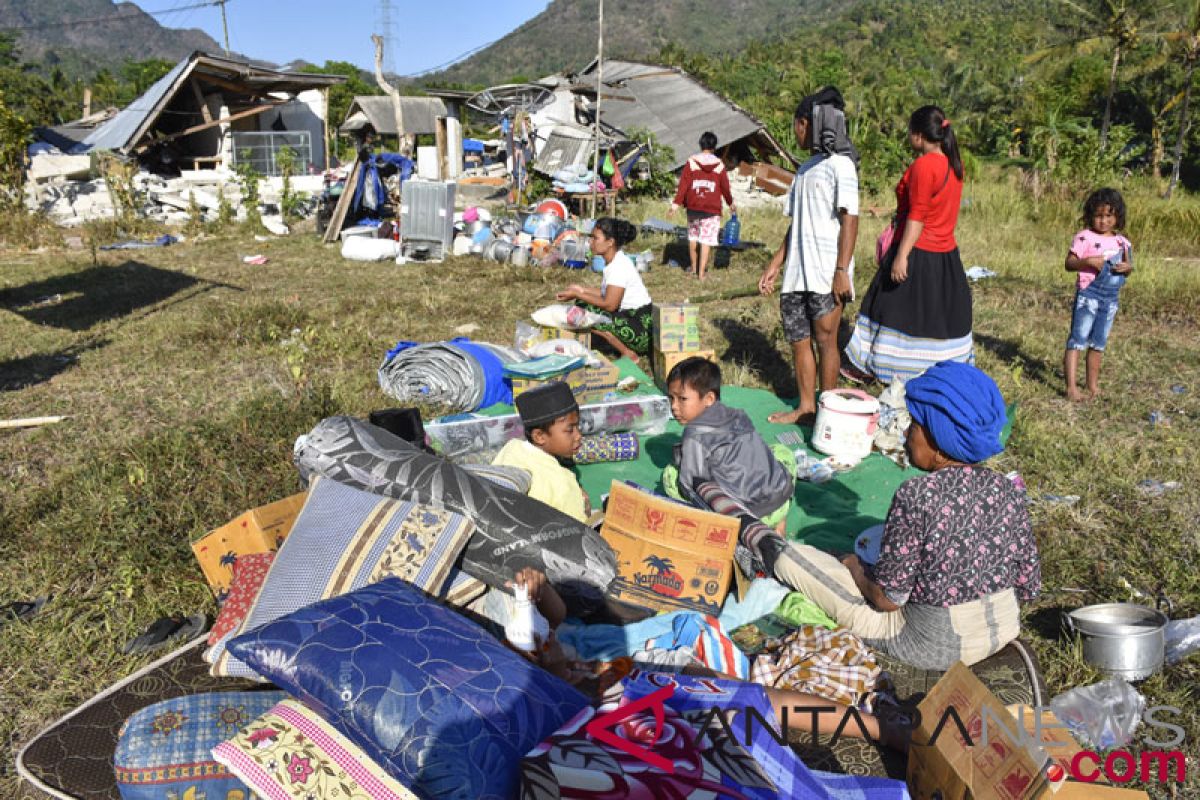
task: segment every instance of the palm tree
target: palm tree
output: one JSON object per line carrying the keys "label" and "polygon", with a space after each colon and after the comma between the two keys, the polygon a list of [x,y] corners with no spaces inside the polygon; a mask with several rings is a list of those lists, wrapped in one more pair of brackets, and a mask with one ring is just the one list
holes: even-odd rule
{"label": "palm tree", "polygon": [[1138,40],[1141,34],[1140,25],[1147,4],[1139,0],[1084,0],[1087,6],[1073,0],[1057,0],[1062,4],[1080,16],[1085,22],[1100,29],[1099,33],[1077,39],[1069,43],[1044,49],[1031,55],[1027,60],[1032,62],[1040,60],[1053,53],[1061,52],[1064,47],[1078,51],[1094,51],[1107,42],[1111,42],[1112,52],[1104,114],[1101,125],[1099,146],[1101,150],[1105,149],[1112,117],[1112,107],[1117,83],[1118,69],[1125,54]]}
{"label": "palm tree", "polygon": [[649,556],[643,560],[650,568],[654,570],[656,574],[661,575],[674,571],[674,566],[670,559],[656,556]]}
{"label": "palm tree", "polygon": [[1200,58],[1200,0],[1196,0],[1186,27],[1182,30],[1167,34],[1166,38],[1182,42],[1181,56],[1184,67],[1184,83],[1180,114],[1180,124],[1173,155],[1174,159],[1171,178],[1164,196],[1169,199],[1178,183],[1185,143],[1190,121],[1190,96],[1195,70]]}

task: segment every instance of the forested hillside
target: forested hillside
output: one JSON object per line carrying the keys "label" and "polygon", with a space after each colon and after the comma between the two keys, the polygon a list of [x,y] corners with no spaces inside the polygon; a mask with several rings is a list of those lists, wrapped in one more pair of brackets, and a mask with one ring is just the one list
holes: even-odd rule
{"label": "forested hillside", "polygon": [[[69,77],[91,73],[101,68],[117,72],[126,61],[159,58],[174,62],[196,49],[222,53],[220,45],[200,29],[180,29],[167,27],[132,3],[115,3],[110,0],[0,0],[0,31],[14,32],[18,49],[27,61],[43,66],[47,73],[56,66]],[[179,17],[168,16],[163,18],[167,25]]]}

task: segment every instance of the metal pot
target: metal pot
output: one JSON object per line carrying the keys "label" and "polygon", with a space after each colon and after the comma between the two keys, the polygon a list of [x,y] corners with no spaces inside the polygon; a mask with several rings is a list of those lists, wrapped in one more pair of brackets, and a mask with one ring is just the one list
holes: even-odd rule
{"label": "metal pot", "polygon": [[1084,661],[1105,673],[1131,681],[1141,680],[1157,672],[1163,666],[1165,649],[1165,627],[1169,619],[1163,612],[1151,607],[1128,603],[1109,603],[1084,607],[1064,615],[1064,622],[1071,631],[1081,637]]}
{"label": "metal pot", "polygon": [[497,262],[503,263],[508,260],[514,248],[514,245],[498,238],[491,243],[490,251],[488,257]]}

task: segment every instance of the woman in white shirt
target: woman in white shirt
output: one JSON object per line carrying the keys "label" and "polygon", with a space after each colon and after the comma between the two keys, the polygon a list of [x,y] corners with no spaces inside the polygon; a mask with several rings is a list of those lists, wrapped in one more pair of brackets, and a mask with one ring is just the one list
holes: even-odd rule
{"label": "woman in white shirt", "polygon": [[636,228],[629,222],[608,217],[597,220],[590,236],[590,245],[593,256],[601,256],[605,262],[600,289],[596,289],[574,284],[555,295],[561,301],[573,301],[578,305],[611,318],[613,322],[597,325],[592,331],[610,344],[622,355],[637,363],[641,357],[650,353],[652,324],[652,300],[635,265],[621,249],[636,238]]}

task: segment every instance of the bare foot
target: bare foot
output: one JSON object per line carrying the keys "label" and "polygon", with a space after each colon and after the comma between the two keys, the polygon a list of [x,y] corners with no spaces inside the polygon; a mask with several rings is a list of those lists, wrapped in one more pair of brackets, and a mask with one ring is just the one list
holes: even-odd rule
{"label": "bare foot", "polygon": [[626,357],[636,365],[640,365],[641,361],[639,356],[635,353],[630,352],[626,354],[625,358]]}
{"label": "bare foot", "polygon": [[782,424],[786,425],[799,424],[812,424],[815,420],[815,411],[806,409],[797,409],[793,411],[783,412],[777,412],[769,415],[768,422],[775,424]]}
{"label": "bare foot", "polygon": [[1084,400],[1084,396],[1075,388],[1067,389],[1066,395],[1066,399],[1071,402],[1081,402]]}
{"label": "bare foot", "polygon": [[1088,388],[1087,399],[1090,400],[1098,400],[1101,396],[1101,391],[1097,388]]}

